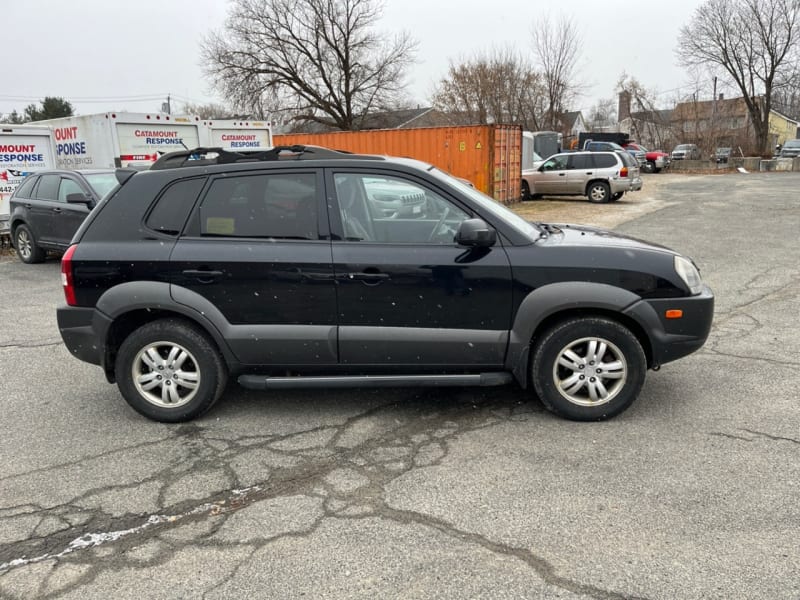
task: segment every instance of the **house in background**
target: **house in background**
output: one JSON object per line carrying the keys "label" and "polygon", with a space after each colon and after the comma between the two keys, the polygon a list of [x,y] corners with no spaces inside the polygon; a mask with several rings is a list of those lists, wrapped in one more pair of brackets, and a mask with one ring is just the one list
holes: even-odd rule
{"label": "house in background", "polygon": [[571,148],[570,144],[574,139],[577,143],[580,133],[589,131],[581,111],[570,111],[562,113],[559,117],[560,130],[557,132],[562,134],[562,148]]}
{"label": "house in background", "polygon": [[[691,101],[679,103],[674,109],[671,121],[673,131],[682,143],[695,143],[705,150],[710,152],[716,147],[729,147],[745,155],[758,155],[759,149],[747,106],[743,97],[726,99],[721,93],[717,99],[705,101]],[[789,139],[793,138],[799,122],[770,109],[769,120],[769,148],[773,148]],[[763,102],[763,97],[759,97],[756,101]]]}

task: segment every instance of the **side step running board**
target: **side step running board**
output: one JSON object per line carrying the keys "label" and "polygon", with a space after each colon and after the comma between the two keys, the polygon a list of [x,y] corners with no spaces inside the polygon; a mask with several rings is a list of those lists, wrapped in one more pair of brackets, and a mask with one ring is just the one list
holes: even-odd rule
{"label": "side step running board", "polygon": [[513,382],[513,375],[508,372],[490,372],[478,374],[452,375],[379,375],[353,376],[315,376],[271,377],[260,375],[240,375],[237,382],[245,388],[259,390],[313,388],[329,389],[334,388],[410,387],[482,386],[498,386]]}

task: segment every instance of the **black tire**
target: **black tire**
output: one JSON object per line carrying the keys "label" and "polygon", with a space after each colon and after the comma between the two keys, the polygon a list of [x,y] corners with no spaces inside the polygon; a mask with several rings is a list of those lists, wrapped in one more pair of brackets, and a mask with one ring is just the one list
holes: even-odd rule
{"label": "black tire", "polygon": [[[596,421],[611,418],[626,410],[637,397],[644,382],[647,367],[645,355],[637,338],[627,328],[615,321],[600,317],[578,317],[561,322],[544,332],[536,344],[531,358],[531,377],[533,386],[539,398],[546,407],[557,415],[576,421]],[[590,368],[596,372],[589,373]]]}
{"label": "black tire", "polygon": [[646,173],[652,173],[657,172],[657,170],[654,162],[652,161],[646,161],[642,167],[642,171]]}
{"label": "black tire", "polygon": [[594,181],[589,184],[587,188],[586,195],[590,202],[597,203],[606,203],[610,201],[611,193],[609,185],[603,181]]}
{"label": "black tire", "polygon": [[655,168],[654,171],[654,173],[660,173],[662,170],[662,168]]}
{"label": "black tire", "polygon": [[613,194],[612,194],[610,198],[610,201],[614,202],[618,200],[623,197],[624,193],[625,192],[618,192]]}
{"label": "black tire", "polygon": [[38,245],[33,234],[27,225],[19,225],[14,232],[14,244],[17,255],[22,262],[29,264],[40,263],[44,261],[46,257],[46,251],[40,247]]}
{"label": "black tire", "polygon": [[170,318],[151,322],[142,326],[127,337],[119,348],[115,365],[115,374],[120,392],[131,407],[141,414],[156,421],[173,423],[187,421],[199,416],[211,408],[223,392],[227,379],[227,369],[219,352],[212,340],[203,332],[192,324],[178,319]]}
{"label": "black tire", "polygon": [[524,179],[521,183],[521,200],[526,201],[531,199],[529,185]]}

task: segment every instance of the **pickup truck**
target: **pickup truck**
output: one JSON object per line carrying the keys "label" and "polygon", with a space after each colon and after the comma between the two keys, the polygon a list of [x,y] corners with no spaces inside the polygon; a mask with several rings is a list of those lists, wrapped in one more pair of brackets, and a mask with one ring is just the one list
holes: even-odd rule
{"label": "pickup truck", "polygon": [[632,150],[638,152],[643,152],[645,157],[645,162],[641,167],[644,172],[649,173],[657,173],[669,166],[670,162],[670,154],[660,151],[650,151],[645,148],[636,142],[629,141],[621,145],[627,150]]}
{"label": "pickup truck", "polygon": [[595,152],[602,151],[624,151],[626,152],[635,158],[640,168],[643,168],[646,162],[646,157],[645,152],[637,150],[634,148],[629,148],[612,141],[599,141],[587,140],[583,146],[583,150]]}

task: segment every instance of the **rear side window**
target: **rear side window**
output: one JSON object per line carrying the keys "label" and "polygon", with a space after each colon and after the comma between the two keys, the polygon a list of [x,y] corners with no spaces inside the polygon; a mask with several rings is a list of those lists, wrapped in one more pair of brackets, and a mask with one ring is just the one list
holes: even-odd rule
{"label": "rear side window", "polygon": [[146,220],[146,226],[153,230],[170,235],[178,235],[182,229],[195,202],[205,182],[205,178],[182,180],[172,184],[164,190]]}
{"label": "rear side window", "polygon": [[16,191],[16,197],[31,198],[32,194],[33,188],[36,182],[37,177],[27,176],[22,183]]}
{"label": "rear side window", "polygon": [[587,169],[593,168],[592,163],[592,154],[575,154],[570,156],[569,161],[569,168],[578,170]]}
{"label": "rear side window", "polygon": [[611,168],[617,166],[617,162],[614,155],[604,153],[594,155],[595,168]]}
{"label": "rear side window", "polygon": [[54,201],[58,201],[58,192],[61,178],[57,175],[42,175],[36,190],[36,199]]}
{"label": "rear side window", "polygon": [[317,178],[315,173],[276,173],[218,179],[213,182],[200,207],[199,214],[201,236],[245,237],[314,240],[319,239],[318,222]]}
{"label": "rear side window", "polygon": [[618,154],[622,160],[623,164],[628,167],[634,167],[639,165],[636,160],[630,153],[626,152],[619,152]]}

